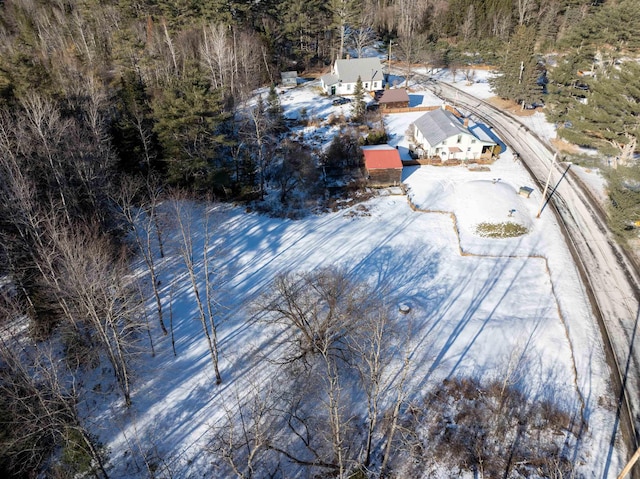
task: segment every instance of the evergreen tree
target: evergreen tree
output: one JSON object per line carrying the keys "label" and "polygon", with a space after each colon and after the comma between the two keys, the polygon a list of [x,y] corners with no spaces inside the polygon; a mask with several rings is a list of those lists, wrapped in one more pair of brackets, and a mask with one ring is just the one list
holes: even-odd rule
{"label": "evergreen tree", "polygon": [[536,38],[534,29],[526,26],[519,26],[509,42],[500,71],[500,75],[490,80],[494,91],[503,98],[514,100],[518,103],[531,104],[539,100],[542,90],[538,82],[541,73],[538,67],[538,63],[534,53],[534,49]]}
{"label": "evergreen tree", "polygon": [[224,147],[231,144],[224,133],[225,124],[229,118],[229,114],[224,110],[222,92],[218,89],[211,88],[210,84],[196,70],[182,79],[176,79],[153,104],[155,119],[154,131],[158,136],[167,166],[168,180],[174,184],[184,186],[193,186],[197,188],[216,187],[225,187],[229,182],[228,165],[222,152]]}
{"label": "evergreen tree", "polygon": [[278,7],[277,16],[281,21],[283,32],[283,45],[288,53],[302,60],[307,64],[311,64],[311,59],[319,55],[321,46],[320,41],[324,36],[330,22],[331,15],[327,10],[326,3],[321,0],[283,0]]}
{"label": "evergreen tree", "polygon": [[119,168],[126,172],[131,173],[143,172],[148,173],[152,171],[163,172],[164,168],[160,158],[159,146],[157,137],[153,131],[154,124],[150,98],[142,81],[133,71],[127,71],[121,79],[120,89],[117,94],[116,107],[116,114],[112,128],[113,142],[120,160]]}
{"label": "evergreen tree", "polygon": [[606,49],[608,54],[619,55],[629,51],[640,52],[640,37],[637,33],[640,29],[640,3],[635,0],[623,0],[619,2],[609,2],[601,7],[594,7],[593,14],[586,16],[578,22],[574,23],[562,40],[561,45],[565,47],[582,48],[586,46],[602,47],[604,45],[616,47]]}
{"label": "evergreen tree", "polygon": [[274,84],[271,84],[267,99],[266,114],[270,122],[270,129],[275,133],[282,133],[285,129],[283,109],[280,102],[280,99]]}
{"label": "evergreen tree", "polygon": [[640,220],[640,192],[636,186],[640,181],[640,171],[635,167],[622,167],[615,169],[606,169],[605,174],[610,201],[608,205],[608,215],[609,225],[611,229],[618,237],[623,239],[637,236],[637,232],[628,226]]}
{"label": "evergreen tree", "polygon": [[573,108],[578,101],[583,101],[587,94],[585,80],[578,72],[583,71],[589,71],[593,64],[593,55],[589,53],[585,48],[578,53],[569,54],[560,59],[555,67],[549,70],[549,82],[547,86],[548,94],[546,98],[546,115],[549,120],[555,122],[563,122],[567,120],[567,114],[569,110]]}
{"label": "evergreen tree", "polygon": [[601,149],[603,153],[624,157],[623,160],[629,160],[635,149],[640,133],[640,65],[630,60],[619,67],[611,67],[597,71],[595,77],[584,79],[589,89],[584,102],[575,102],[572,108],[566,109],[570,127],[558,130],[558,134],[572,142]]}
{"label": "evergreen tree", "polygon": [[555,45],[559,31],[559,23],[561,19],[560,14],[560,4],[556,0],[548,3],[547,9],[540,21],[538,31],[538,37],[544,49],[551,50]]}
{"label": "evergreen tree", "polygon": [[354,89],[354,97],[352,105],[352,119],[357,122],[363,120],[366,109],[366,104],[364,100],[364,90],[362,82],[359,75]]}

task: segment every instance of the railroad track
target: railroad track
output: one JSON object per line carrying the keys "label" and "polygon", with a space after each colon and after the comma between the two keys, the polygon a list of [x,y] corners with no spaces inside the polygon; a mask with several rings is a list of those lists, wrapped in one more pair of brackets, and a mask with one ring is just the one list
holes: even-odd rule
{"label": "railroad track", "polygon": [[[633,348],[636,337],[640,334],[638,320],[640,308],[640,277],[637,264],[616,242],[607,225],[605,210],[567,163],[560,162],[555,164],[555,176],[562,178],[550,195],[546,207],[552,210],[557,219],[570,251],[580,273],[602,336],[604,348],[611,372],[611,382],[616,396],[617,416],[622,437],[631,453],[637,449],[639,442],[638,431],[640,423],[640,353]],[[555,151],[535,133],[512,116],[501,111],[491,105],[452,86],[425,78],[421,83],[440,97],[466,110],[491,127],[505,143],[518,152],[524,166],[542,191]],[[634,469],[632,477],[639,478],[640,472]]]}

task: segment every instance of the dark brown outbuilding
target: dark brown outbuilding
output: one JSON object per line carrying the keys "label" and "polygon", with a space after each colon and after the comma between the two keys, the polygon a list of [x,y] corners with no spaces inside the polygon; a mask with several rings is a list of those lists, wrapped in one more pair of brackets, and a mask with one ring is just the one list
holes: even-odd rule
{"label": "dark brown outbuilding", "polygon": [[405,108],[409,107],[409,97],[406,89],[402,88],[397,89],[391,89],[385,90],[379,100],[379,104],[383,110],[389,108]]}

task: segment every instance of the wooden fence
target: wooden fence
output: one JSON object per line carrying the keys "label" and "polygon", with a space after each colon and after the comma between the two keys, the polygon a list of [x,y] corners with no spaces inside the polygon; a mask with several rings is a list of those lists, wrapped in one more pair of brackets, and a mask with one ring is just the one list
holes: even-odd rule
{"label": "wooden fence", "polygon": [[[416,107],[389,108],[380,109],[383,114],[393,114],[400,113],[430,111],[436,110],[442,108],[441,106],[420,106]],[[449,105],[445,105],[445,109],[449,111],[458,117],[462,117],[462,114],[454,108]]]}
{"label": "wooden fence", "polygon": [[391,114],[400,113],[428,111],[432,111],[441,108],[440,106],[424,106],[420,107],[408,107],[386,108],[382,108],[381,110],[383,114]]}
{"label": "wooden fence", "polygon": [[456,166],[464,164],[487,165],[494,164],[495,158],[489,157],[482,157],[480,158],[463,160],[459,159],[449,159],[444,161],[439,157],[434,157],[420,158],[408,160],[402,160],[403,166]]}

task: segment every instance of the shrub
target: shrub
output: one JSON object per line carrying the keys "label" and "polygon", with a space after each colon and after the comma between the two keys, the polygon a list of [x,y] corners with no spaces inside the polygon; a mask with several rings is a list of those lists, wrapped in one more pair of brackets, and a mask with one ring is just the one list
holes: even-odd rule
{"label": "shrub", "polygon": [[327,123],[332,126],[337,125],[344,125],[346,124],[346,120],[344,116],[345,115],[340,114],[340,115],[331,114],[327,119]]}
{"label": "shrub", "polygon": [[400,477],[414,470],[423,471],[435,465],[446,466],[452,471],[480,472],[485,477],[519,478],[524,477],[573,477],[574,469],[572,458],[577,456],[575,449],[579,443],[580,429],[575,426],[570,415],[549,401],[530,401],[522,392],[499,381],[483,384],[471,377],[443,381],[442,385],[427,395],[422,402],[415,402],[408,406],[403,425],[407,435],[414,437],[413,442],[404,445],[404,450],[395,463],[394,472]]}
{"label": "shrub", "polygon": [[509,238],[521,236],[528,233],[528,229],[522,225],[513,222],[495,223],[488,223],[484,222],[477,225],[476,232],[481,236],[491,238]]}
{"label": "shrub", "polygon": [[329,167],[344,167],[361,166],[363,161],[362,153],[358,144],[358,136],[351,130],[346,130],[336,135],[324,154],[323,163]]}
{"label": "shrub", "polygon": [[387,133],[383,130],[374,130],[367,135],[364,141],[364,145],[373,145],[386,144],[389,140]]}

